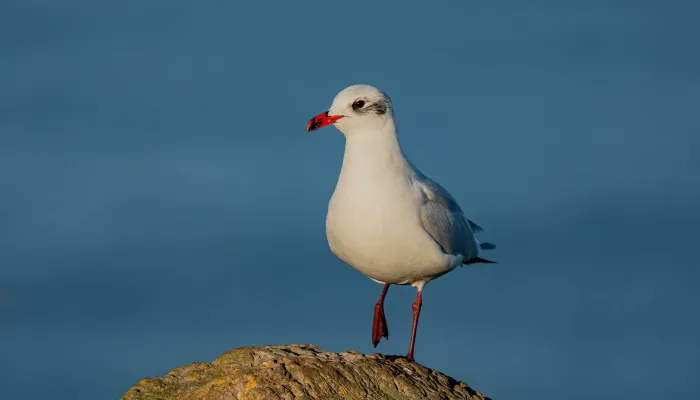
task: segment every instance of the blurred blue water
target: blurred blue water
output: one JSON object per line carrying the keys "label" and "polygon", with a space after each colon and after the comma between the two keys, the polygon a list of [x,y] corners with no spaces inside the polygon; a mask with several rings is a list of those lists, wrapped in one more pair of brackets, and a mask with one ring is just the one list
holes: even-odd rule
{"label": "blurred blue water", "polygon": [[[343,136],[333,129],[305,134],[307,119],[327,109],[336,93],[350,84],[371,83],[392,95],[403,147],[414,163],[452,192],[469,216],[488,230],[480,236],[500,246],[488,255],[501,264],[460,269],[426,286],[416,353],[418,362],[451,375],[496,398],[541,399],[700,397],[694,378],[700,373],[699,270],[694,252],[700,226],[699,139],[700,65],[696,1],[381,2],[243,2],[127,1],[117,2],[13,0],[0,4],[0,385],[6,398],[116,398],[138,380],[189,362],[212,359],[230,347],[279,343],[314,343],[329,351],[371,351],[371,313],[381,287],[336,259],[325,244],[324,217],[342,160]],[[408,349],[413,288],[393,288],[385,305],[392,338],[376,350],[401,355]]]}

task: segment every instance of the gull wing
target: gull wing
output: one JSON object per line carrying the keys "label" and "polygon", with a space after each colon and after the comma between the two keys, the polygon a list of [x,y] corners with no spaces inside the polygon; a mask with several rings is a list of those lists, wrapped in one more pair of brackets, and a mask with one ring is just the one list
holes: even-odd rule
{"label": "gull wing", "polygon": [[479,226],[468,220],[455,200],[442,186],[421,174],[416,176],[414,181],[422,194],[423,203],[421,207],[421,216],[422,226],[442,248],[446,254],[456,255],[460,254],[464,256],[465,261],[478,257],[479,244],[474,235],[474,227],[478,230],[483,230]]}

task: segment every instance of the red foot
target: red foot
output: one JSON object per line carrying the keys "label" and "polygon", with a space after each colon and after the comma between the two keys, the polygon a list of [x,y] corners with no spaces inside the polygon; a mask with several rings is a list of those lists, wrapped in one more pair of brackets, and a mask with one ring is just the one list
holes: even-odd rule
{"label": "red foot", "polygon": [[372,343],[375,348],[382,337],[388,338],[388,329],[387,324],[384,313],[383,305],[378,303],[375,307],[374,311],[374,315],[372,333]]}
{"label": "red foot", "polygon": [[383,302],[389,286],[389,284],[386,284],[380,297],[376,305],[375,305],[373,322],[372,335],[372,343],[375,348],[382,337],[388,338],[388,328],[384,313]]}

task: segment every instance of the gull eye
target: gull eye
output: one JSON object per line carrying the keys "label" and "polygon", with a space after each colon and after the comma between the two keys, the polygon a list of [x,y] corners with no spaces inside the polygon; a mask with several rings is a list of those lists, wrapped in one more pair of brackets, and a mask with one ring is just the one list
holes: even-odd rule
{"label": "gull eye", "polygon": [[352,106],[355,109],[360,109],[364,107],[367,101],[360,99],[356,101],[355,101]]}

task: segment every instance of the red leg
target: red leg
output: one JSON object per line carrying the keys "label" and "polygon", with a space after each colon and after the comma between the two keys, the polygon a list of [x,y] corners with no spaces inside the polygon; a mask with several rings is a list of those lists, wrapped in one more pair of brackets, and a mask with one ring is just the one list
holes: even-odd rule
{"label": "red leg", "polygon": [[381,295],[378,301],[375,306],[374,313],[372,333],[372,343],[375,348],[382,337],[388,338],[388,328],[384,313],[383,303],[390,284],[385,284]]}
{"label": "red leg", "polygon": [[413,319],[413,323],[411,340],[409,350],[407,355],[407,359],[414,361],[414,347],[418,321],[422,303],[422,290],[418,290],[417,297],[415,301],[412,306],[414,316]]}

